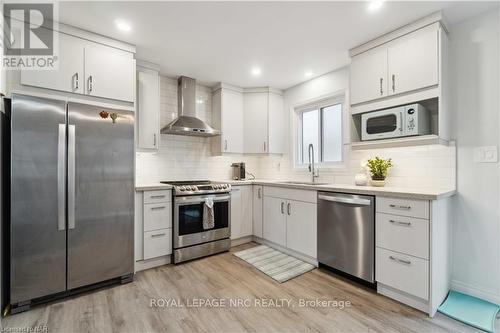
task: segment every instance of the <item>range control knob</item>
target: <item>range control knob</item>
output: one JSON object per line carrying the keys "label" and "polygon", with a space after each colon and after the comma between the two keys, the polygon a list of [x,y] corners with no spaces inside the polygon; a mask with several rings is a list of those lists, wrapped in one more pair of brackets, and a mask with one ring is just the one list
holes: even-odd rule
{"label": "range control knob", "polygon": [[181,186],[180,185],[179,190],[182,191],[186,190],[185,186]]}
{"label": "range control knob", "polygon": [[198,191],[198,190],[197,186],[192,186],[192,191]]}

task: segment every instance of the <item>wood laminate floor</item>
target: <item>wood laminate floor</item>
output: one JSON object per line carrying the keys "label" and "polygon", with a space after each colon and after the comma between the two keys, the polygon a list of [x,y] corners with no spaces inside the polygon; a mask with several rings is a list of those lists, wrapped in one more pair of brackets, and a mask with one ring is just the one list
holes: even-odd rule
{"label": "wood laminate floor", "polygon": [[[281,285],[229,252],[174,266],[168,265],[137,273],[133,283],[109,288],[34,308],[29,311],[3,318],[2,323],[3,328],[47,327],[48,332],[385,332],[471,332],[476,330],[439,314],[431,319],[425,314],[361,287],[347,282],[329,273],[316,269]],[[350,301],[351,307],[300,307],[300,299],[311,300]],[[226,301],[226,307],[191,307],[200,299]],[[160,298],[180,302],[183,306],[151,307],[151,300]],[[264,307],[264,302],[279,299],[290,300],[290,306],[278,307]],[[239,307],[229,305],[229,299],[249,302]],[[252,243],[232,248],[231,253],[256,245]]]}

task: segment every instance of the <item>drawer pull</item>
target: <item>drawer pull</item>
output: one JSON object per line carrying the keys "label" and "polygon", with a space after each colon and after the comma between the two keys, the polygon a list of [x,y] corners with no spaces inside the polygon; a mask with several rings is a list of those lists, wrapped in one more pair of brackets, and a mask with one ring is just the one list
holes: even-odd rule
{"label": "drawer pull", "polygon": [[152,207],[149,209],[154,210],[162,210],[166,208],[165,206],[160,206],[158,207]]}
{"label": "drawer pull", "polygon": [[411,222],[406,222],[393,220],[389,220],[390,223],[401,225],[407,226],[411,226]]}
{"label": "drawer pull", "polygon": [[159,198],[165,198],[165,195],[153,195],[149,197],[152,198],[156,198],[154,199]]}
{"label": "drawer pull", "polygon": [[390,207],[396,209],[408,210],[411,209],[411,206],[400,205],[390,204]]}
{"label": "drawer pull", "polygon": [[152,234],[151,236],[152,238],[165,236],[167,234],[165,233],[160,233],[158,234]]}
{"label": "drawer pull", "polygon": [[397,258],[393,256],[389,256],[389,260],[390,259],[397,262],[409,265],[411,264],[411,261],[398,258]]}

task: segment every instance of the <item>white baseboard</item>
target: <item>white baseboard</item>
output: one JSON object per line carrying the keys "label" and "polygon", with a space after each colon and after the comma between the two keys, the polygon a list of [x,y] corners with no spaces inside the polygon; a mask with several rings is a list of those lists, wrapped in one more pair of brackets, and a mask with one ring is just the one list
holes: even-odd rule
{"label": "white baseboard", "polygon": [[484,290],[463,282],[455,280],[452,280],[451,285],[451,289],[479,298],[485,300],[498,304],[500,304],[500,295],[493,292]]}
{"label": "white baseboard", "polygon": [[426,313],[431,317],[433,317],[435,313],[430,313],[430,307],[428,302],[416,297],[395,289],[378,282],[377,285],[377,292],[380,294],[400,302],[409,306],[417,309]]}
{"label": "white baseboard", "polygon": [[231,247],[237,246],[243,244],[251,242],[253,239],[253,237],[251,236],[246,236],[236,239],[231,239]]}
{"label": "white baseboard", "polygon": [[171,255],[167,255],[165,256],[159,257],[146,260],[142,260],[138,261],[135,262],[135,272],[137,272],[160,266],[169,264],[172,262],[171,257]]}
{"label": "white baseboard", "polygon": [[289,255],[318,267],[318,261],[314,258],[308,256],[294,251],[277,244],[274,243],[263,239],[256,236],[253,236],[253,241],[257,243],[266,245],[275,249],[279,251]]}

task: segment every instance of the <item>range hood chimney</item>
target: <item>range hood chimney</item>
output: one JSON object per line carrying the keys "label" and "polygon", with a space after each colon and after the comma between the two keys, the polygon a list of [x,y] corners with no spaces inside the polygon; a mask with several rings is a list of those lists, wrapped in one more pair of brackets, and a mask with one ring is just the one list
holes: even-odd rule
{"label": "range hood chimney", "polygon": [[212,127],[196,117],[196,99],[195,95],[196,91],[196,80],[182,75],[178,80],[178,117],[161,129],[161,134],[170,134],[194,136],[208,137],[213,136],[220,135],[221,132],[212,128]]}

